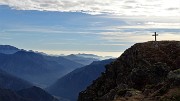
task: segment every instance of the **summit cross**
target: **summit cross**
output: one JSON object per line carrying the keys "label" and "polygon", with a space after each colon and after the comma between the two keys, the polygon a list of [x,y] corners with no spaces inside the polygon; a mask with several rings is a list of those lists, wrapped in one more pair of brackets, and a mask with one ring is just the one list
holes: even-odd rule
{"label": "summit cross", "polygon": [[155,43],[157,41],[156,36],[158,36],[158,35],[155,31],[154,34],[151,36],[155,36]]}

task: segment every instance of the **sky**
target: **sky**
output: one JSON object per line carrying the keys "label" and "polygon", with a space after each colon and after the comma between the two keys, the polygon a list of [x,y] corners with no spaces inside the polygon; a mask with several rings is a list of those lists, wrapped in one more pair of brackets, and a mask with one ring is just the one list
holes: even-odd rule
{"label": "sky", "polygon": [[157,40],[176,40],[180,41],[180,0],[72,0],[5,0],[0,0],[0,44],[6,44],[16,46],[16,47],[28,50],[34,50],[44,52],[50,54],[72,54],[81,53],[94,54],[102,56],[111,56],[118,57],[124,51],[132,45],[139,42],[143,42],[150,41],[154,40],[153,33],[157,31],[158,35]]}

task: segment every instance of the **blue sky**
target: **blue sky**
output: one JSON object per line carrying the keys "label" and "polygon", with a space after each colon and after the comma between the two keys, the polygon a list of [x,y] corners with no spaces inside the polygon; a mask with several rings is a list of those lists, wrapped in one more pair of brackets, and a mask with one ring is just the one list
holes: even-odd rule
{"label": "blue sky", "polygon": [[[177,5],[180,5],[180,0],[176,0],[170,2],[167,0],[161,0],[154,2],[154,1],[150,3],[150,0],[141,1],[137,0],[124,0],[120,1],[116,0],[94,1],[88,1],[77,0],[73,1],[65,0],[27,0],[26,2],[22,1],[14,0],[0,0],[0,44],[7,44],[15,46],[21,48],[29,50],[29,49],[34,50],[45,52],[51,54],[60,54],[83,53],[91,53],[104,56],[118,56],[126,49],[135,43],[139,42],[152,41],[153,39],[152,34],[156,31],[159,35],[157,40],[180,40],[180,7]],[[159,4],[162,4],[157,7],[155,7]]]}

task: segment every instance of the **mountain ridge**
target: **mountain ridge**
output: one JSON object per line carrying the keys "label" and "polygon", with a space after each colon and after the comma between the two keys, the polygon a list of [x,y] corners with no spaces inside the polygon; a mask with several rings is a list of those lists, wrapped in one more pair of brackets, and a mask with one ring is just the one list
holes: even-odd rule
{"label": "mountain ridge", "polygon": [[[35,52],[31,50],[27,51],[28,50],[19,49],[13,46],[7,45],[0,45],[0,50],[3,50],[3,52],[0,51],[0,69],[7,72],[8,73],[16,76],[17,77],[24,79],[40,87],[45,87],[51,84],[57,80],[59,78],[72,71],[77,68],[79,68],[91,63],[92,62],[98,59],[91,58],[79,57],[75,55],[63,56],[52,56],[38,52]],[[10,50],[17,50],[10,54],[6,54],[6,51]]]}
{"label": "mountain ridge", "polygon": [[63,57],[67,59],[71,60],[84,65],[84,66],[87,65],[91,64],[93,61],[98,61],[98,59],[94,58],[89,58],[80,56],[73,54],[69,54],[71,55],[63,56]]}
{"label": "mountain ridge", "polygon": [[76,101],[77,99],[78,93],[83,90],[90,84],[91,84],[94,79],[98,77],[101,73],[102,71],[103,73],[105,69],[105,65],[115,60],[113,59],[108,59],[106,60],[98,61],[94,61],[94,62],[86,66],[76,69],[73,71],[64,76],[56,81],[56,83],[55,83],[48,88],[46,89],[52,94],[58,96],[65,97],[63,98],[70,99],[72,101]]}
{"label": "mountain ridge", "polygon": [[[72,70],[82,66],[81,64],[76,63],[69,60],[63,60],[67,62],[68,63],[62,62],[61,63],[65,63],[62,65],[59,63],[61,62],[54,61],[56,60],[47,59],[47,55],[45,58],[45,56],[41,54],[28,51],[19,51],[13,54],[6,54],[0,53],[0,69],[1,69],[9,73],[18,77],[34,83],[40,86],[48,85],[50,82],[54,82],[53,80],[57,79],[61,76],[65,75],[68,72],[72,71]],[[75,65],[71,65],[72,67],[73,68],[69,67],[72,63]],[[43,78],[46,77],[47,75],[47,78]],[[62,60],[63,59],[59,60],[62,61]]]}
{"label": "mountain ridge", "polygon": [[21,50],[13,46],[9,45],[0,45],[0,53],[8,54],[12,54],[18,52],[16,51],[20,51]]}

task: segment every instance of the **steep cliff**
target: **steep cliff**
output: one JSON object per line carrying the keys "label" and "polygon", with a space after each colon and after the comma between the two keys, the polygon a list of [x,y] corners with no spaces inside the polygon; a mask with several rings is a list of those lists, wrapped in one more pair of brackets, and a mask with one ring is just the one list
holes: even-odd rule
{"label": "steep cliff", "polygon": [[180,41],[160,41],[156,43],[154,42],[137,43],[128,49],[114,62],[106,66],[106,71],[96,80],[84,91],[82,91],[79,95],[78,101],[142,101],[179,101],[180,97],[180,45]]}

